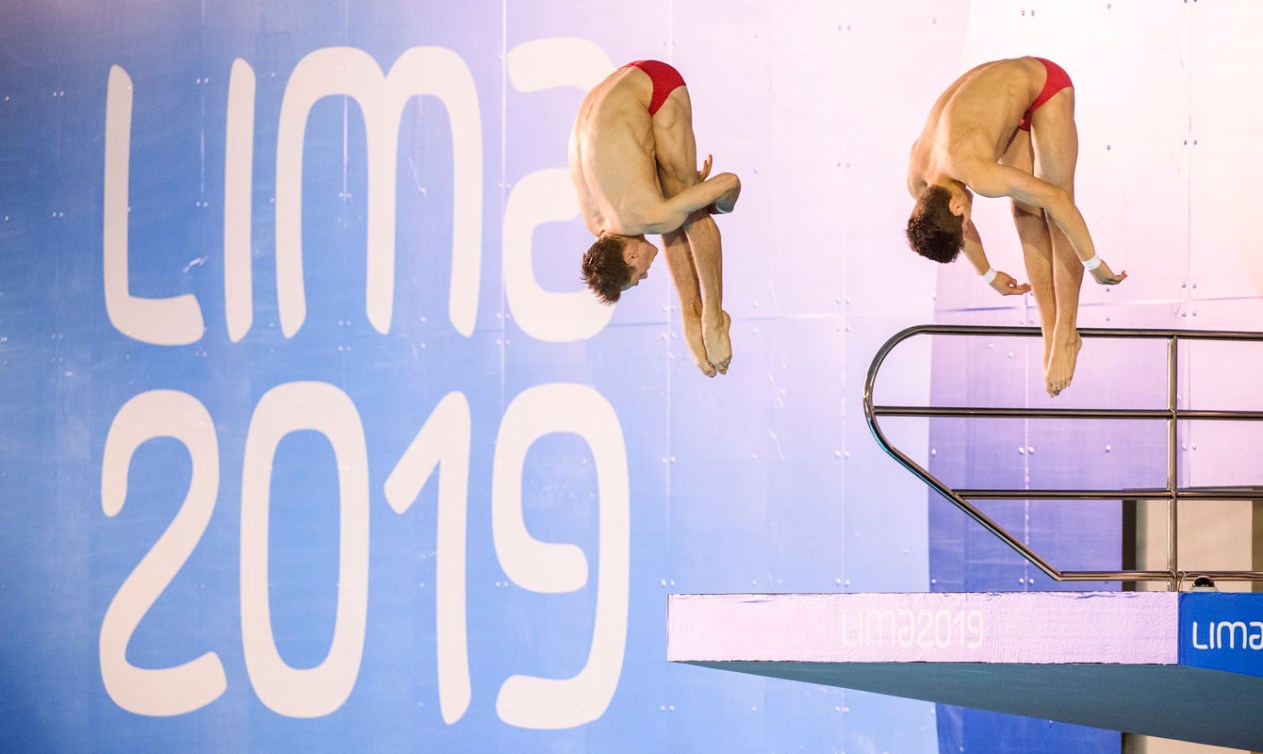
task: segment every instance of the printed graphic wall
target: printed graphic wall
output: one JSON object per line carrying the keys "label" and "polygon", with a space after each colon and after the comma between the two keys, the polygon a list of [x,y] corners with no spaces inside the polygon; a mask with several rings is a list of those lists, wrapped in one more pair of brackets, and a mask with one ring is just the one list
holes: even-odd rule
{"label": "printed graphic wall", "polygon": [[[1005,552],[991,558],[963,541],[964,524],[875,448],[859,410],[864,373],[877,347],[901,327],[931,321],[1028,323],[1034,303],[996,299],[961,267],[939,269],[904,248],[906,154],[936,94],[967,66],[992,57],[1032,53],[1061,60],[1079,85],[1080,199],[1103,255],[1133,275],[1119,290],[1087,292],[1083,324],[1250,328],[1260,307],[1248,198],[1263,111],[1232,99],[1260,56],[1245,30],[1263,28],[1254,5],[1243,3],[1001,3],[432,1],[425,2],[12,3],[0,9],[0,550],[0,742],[6,750],[88,751],[948,751],[970,736],[1014,742],[1011,751],[1116,750],[1118,735],[1048,725],[999,739],[1012,723],[917,702],[666,665],[665,600],[669,592],[926,591],[935,588],[1048,588]],[[583,92],[619,64],[640,57],[672,61],[690,84],[699,150],[744,179],[738,211],[720,219],[735,358],[728,376],[706,380],[683,345],[665,264],[614,309],[597,306],[577,281],[579,253],[589,244],[565,170],[567,132]],[[904,347],[885,370],[882,401],[924,403],[954,391],[1038,403],[1039,374],[1023,367],[975,382],[994,350],[979,342],[950,358],[927,342]],[[1128,399],[1137,354],[1088,347],[1068,402]],[[1103,564],[1117,558],[1117,511],[1041,524],[1067,556]],[[1056,434],[1020,462],[1107,471],[1109,462]],[[944,428],[913,420],[890,430],[899,444],[927,463]],[[1012,442],[983,438],[959,452],[970,469],[1007,469]],[[1207,394],[1248,400],[1250,382],[1197,366],[1187,379]],[[1191,472],[1237,469],[1250,446],[1240,438],[1198,440],[1228,454]],[[997,231],[988,246],[997,263],[1018,271],[1014,240]]]}

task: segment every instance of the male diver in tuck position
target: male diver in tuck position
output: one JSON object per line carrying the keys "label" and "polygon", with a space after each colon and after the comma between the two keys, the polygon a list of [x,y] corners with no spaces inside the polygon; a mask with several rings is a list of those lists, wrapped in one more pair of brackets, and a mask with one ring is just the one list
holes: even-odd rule
{"label": "male diver in tuck position", "polygon": [[[1070,384],[1082,341],[1076,328],[1078,298],[1085,268],[1099,284],[1114,285],[1126,278],[1126,272],[1117,274],[1097,255],[1084,218],[1074,203],[1074,175],[1078,151],[1073,84],[1061,66],[1042,58],[1025,57],[984,63],[963,74],[936,101],[909,157],[907,186],[916,203],[907,226],[908,243],[916,252],[941,263],[953,261],[961,250],[984,281],[1004,296],[1034,291],[1042,328],[1046,391],[1055,396]],[[1011,276],[990,267],[979,235],[970,218],[974,192],[987,197],[1010,197],[1030,285],[1019,285]]]}
{"label": "male diver in tuck position", "polygon": [[679,72],[663,62],[646,60],[633,62],[617,70],[589,92],[583,100],[570,137],[569,165],[584,221],[597,240],[583,257],[582,274],[588,285],[604,303],[616,303],[622,292],[642,281],[659,250],[644,238],[646,234],[662,234],[668,266],[679,297],[684,337],[699,369],[709,377],[726,372],[731,359],[730,318],[722,308],[722,277],[720,233],[709,214],[731,212],[742,188],[736,175],[724,172],[709,178],[710,156],[698,172],[689,93]]}

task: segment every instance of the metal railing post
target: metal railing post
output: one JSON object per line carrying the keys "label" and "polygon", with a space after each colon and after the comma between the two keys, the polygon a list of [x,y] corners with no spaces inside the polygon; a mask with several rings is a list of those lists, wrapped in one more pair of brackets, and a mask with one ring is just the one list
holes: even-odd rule
{"label": "metal railing post", "polygon": [[[869,368],[864,387],[864,413],[873,436],[884,452],[1044,573],[1057,581],[1167,581],[1170,590],[1177,590],[1184,579],[1197,574],[1228,580],[1263,581],[1263,571],[1200,570],[1189,572],[1180,571],[1178,553],[1178,511],[1180,498],[1202,501],[1259,498],[1261,485],[1181,489],[1179,481],[1179,420],[1263,421],[1263,411],[1185,410],[1179,407],[1179,340],[1201,340],[1263,343],[1263,332],[1084,328],[1079,331],[1082,337],[1167,340],[1167,405],[1165,409],[1095,409],[932,407],[875,405],[874,388],[879,368],[896,345],[916,335],[942,335],[1020,337],[1039,337],[1042,331],[1033,327],[925,325],[910,327],[894,335],[879,348]],[[1165,488],[1025,490],[991,489],[952,489],[889,442],[879,424],[878,416],[1048,419],[1165,420],[1167,424],[1167,479]],[[1073,500],[1139,500],[1161,498],[1167,499],[1167,570],[1089,571],[1060,571],[971,503],[969,499]]]}
{"label": "metal railing post", "polygon": [[1178,337],[1172,336],[1167,341],[1168,377],[1168,408],[1170,415],[1167,421],[1167,486],[1169,495],[1167,507],[1168,526],[1167,537],[1167,568],[1171,576],[1168,586],[1168,591],[1177,591],[1179,587],[1178,568],[1178,422]]}

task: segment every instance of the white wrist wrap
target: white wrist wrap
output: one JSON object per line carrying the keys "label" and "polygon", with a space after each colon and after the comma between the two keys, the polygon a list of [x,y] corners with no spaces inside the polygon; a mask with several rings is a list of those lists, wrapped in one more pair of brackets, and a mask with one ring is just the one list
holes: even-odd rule
{"label": "white wrist wrap", "polygon": [[981,275],[982,281],[985,284],[990,285],[996,277],[998,273],[994,268],[989,266],[987,272]]}
{"label": "white wrist wrap", "polygon": [[1090,271],[1094,270],[1101,265],[1102,261],[1099,255],[1095,255],[1090,259],[1082,262],[1085,270]]}

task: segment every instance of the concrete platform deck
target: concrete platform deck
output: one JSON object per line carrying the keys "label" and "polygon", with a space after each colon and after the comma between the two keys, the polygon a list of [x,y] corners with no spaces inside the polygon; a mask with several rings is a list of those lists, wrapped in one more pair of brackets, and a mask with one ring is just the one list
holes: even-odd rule
{"label": "concrete platform deck", "polygon": [[1246,749],[1263,750],[1263,594],[1136,592],[1017,592],[1011,593],[674,595],[669,600],[668,653],[669,661],[985,709],[1071,723]]}

